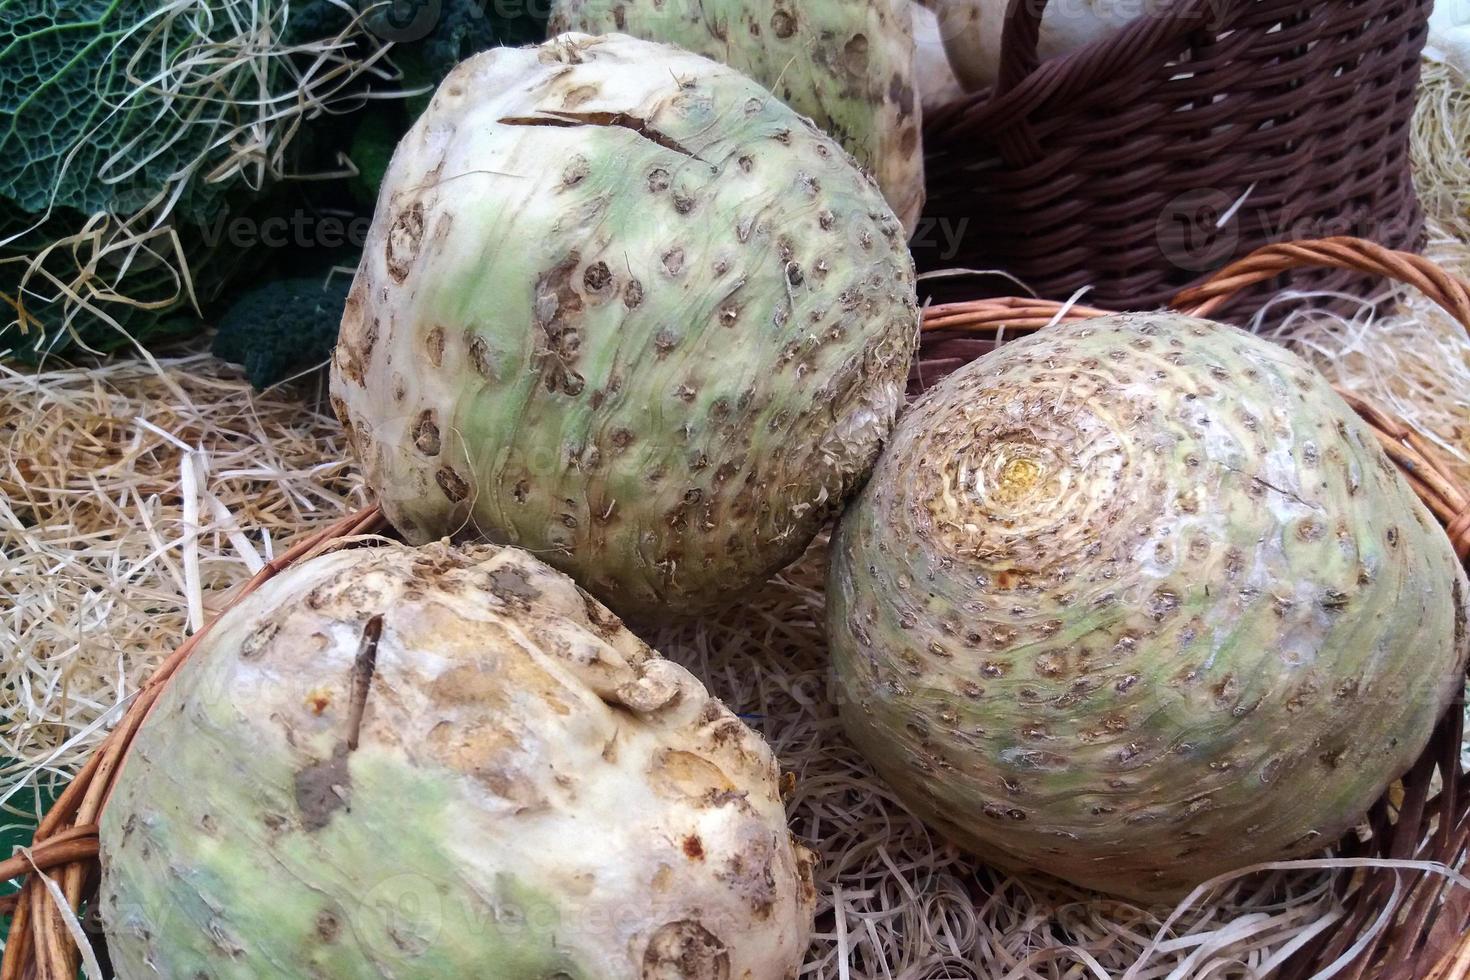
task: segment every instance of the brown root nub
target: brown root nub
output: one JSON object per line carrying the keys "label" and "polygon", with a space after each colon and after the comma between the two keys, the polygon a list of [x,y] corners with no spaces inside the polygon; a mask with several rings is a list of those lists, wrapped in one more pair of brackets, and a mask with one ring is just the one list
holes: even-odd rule
{"label": "brown root nub", "polygon": [[580,254],[573,250],[567,257],[539,277],[535,289],[535,324],[537,328],[533,362],[548,392],[562,391],[571,395],[579,394],[585,384],[583,378],[573,369],[581,344],[577,323],[584,306],[582,295],[574,286],[574,274],[580,262]]}
{"label": "brown root nub", "polygon": [[444,467],[436,472],[436,481],[447,498],[452,502],[457,503],[464,500],[469,495],[469,487],[465,480],[454,470],[448,467]]}
{"label": "brown root nub", "polygon": [[606,263],[600,261],[588,267],[584,273],[584,285],[590,292],[601,292],[612,282],[613,277]]}
{"label": "brown root nub", "polygon": [[341,924],[337,917],[325,909],[318,913],[316,920],[316,935],[323,943],[334,943],[338,938],[341,931]]}
{"label": "brown root nub", "polygon": [[642,303],[644,294],[642,283],[635,279],[631,279],[624,289],[624,304],[629,309],[635,309]]}
{"label": "brown root nub", "polygon": [[445,330],[441,327],[433,327],[426,336],[426,348],[430,363],[435,367],[441,367],[445,348]]}
{"label": "brown root nub", "polygon": [[655,932],[644,953],[640,980],[728,980],[730,974],[729,953],[717,937],[698,921],[686,919],[665,924]]}
{"label": "brown root nub", "polygon": [[426,409],[420,415],[414,427],[414,443],[421,453],[428,456],[437,456],[441,448],[440,432],[435,419],[435,412],[431,409]]}
{"label": "brown root nub", "polygon": [[495,368],[494,359],[488,344],[484,338],[478,335],[470,335],[467,339],[469,357],[476,373],[487,380],[495,380]]}
{"label": "brown root nub", "polygon": [[395,282],[400,284],[405,280],[418,252],[423,233],[424,221],[422,204],[416,202],[398,215],[389,230],[386,251],[387,270]]}
{"label": "brown root nub", "polygon": [[347,750],[353,751],[357,750],[366,703],[376,669],[376,657],[383,626],[383,618],[380,613],[371,617],[364,626],[359,649],[354,664],[352,683],[352,694],[348,727]]}

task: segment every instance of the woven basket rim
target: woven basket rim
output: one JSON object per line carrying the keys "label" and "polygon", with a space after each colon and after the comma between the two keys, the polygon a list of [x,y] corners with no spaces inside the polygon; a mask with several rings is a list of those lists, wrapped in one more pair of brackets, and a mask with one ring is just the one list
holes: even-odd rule
{"label": "woven basket rim", "polygon": [[[79,955],[40,871],[50,875],[71,910],[77,910],[95,885],[98,872],[98,824],[133,739],[172,677],[218,620],[218,616],[174,649],[142,686],[123,717],[44,816],[28,849],[0,863],[0,880],[23,878],[20,893],[0,901],[0,911],[13,913],[10,937],[0,961],[0,980],[73,980]],[[1390,279],[1420,289],[1470,331],[1470,284],[1423,257],[1353,238],[1335,238],[1268,246],[1218,272],[1210,281],[1179,294],[1170,306],[1189,315],[1206,317],[1242,290],[1293,269],[1314,266],[1349,269]],[[1404,777],[1405,793],[1394,821],[1384,800],[1369,814],[1377,836],[1425,861],[1417,846],[1433,823],[1435,854],[1452,867],[1470,845],[1470,779],[1461,780],[1458,765],[1463,716],[1457,699],[1415,768]],[[1442,880],[1422,871],[1404,891],[1400,928],[1384,930],[1353,957],[1347,976],[1409,976],[1415,950],[1429,932],[1444,933],[1446,921],[1454,927],[1452,946],[1419,976],[1432,980],[1460,980],[1470,975],[1470,894],[1454,904],[1444,895]],[[1444,526],[1462,562],[1470,556],[1470,487],[1457,480],[1444,454],[1405,422],[1346,392],[1339,392],[1375,432],[1381,446]],[[1036,299],[1009,297],[927,307],[921,327],[926,338],[955,335],[996,339],[1002,331],[1025,333],[1062,320],[1075,321],[1106,315],[1108,311]],[[387,524],[379,507],[374,504],[308,534],[251,578],[231,599],[230,609],[288,567],[380,531]],[[1340,957],[1355,933],[1373,921],[1373,901],[1384,893],[1381,879],[1396,880],[1396,875],[1368,874],[1348,897],[1355,900],[1343,930],[1319,937],[1311,962]],[[1430,781],[1436,769],[1443,771],[1443,791],[1431,798]]]}

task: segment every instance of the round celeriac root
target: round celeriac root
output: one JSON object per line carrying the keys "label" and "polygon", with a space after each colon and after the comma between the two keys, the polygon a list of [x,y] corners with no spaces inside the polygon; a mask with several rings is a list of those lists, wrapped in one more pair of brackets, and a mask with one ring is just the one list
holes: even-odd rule
{"label": "round celeriac root", "polygon": [[917,0],[910,0],[915,41],[915,79],[923,110],[927,112],[963,98],[966,90],[959,80],[951,64],[944,44],[942,31],[935,12]]}
{"label": "round celeriac root", "polygon": [[683,669],[652,652],[570,580],[515,549],[389,546],[335,552],[288,570],[224,616],[179,673],[140,731],[103,820],[101,908],[119,978],[479,977],[655,980],[795,977],[807,945],[814,901],[808,855],[787,832],[774,758],[762,741]]}
{"label": "round celeriac root", "polygon": [[844,724],[856,743],[916,812],[961,844],[999,866],[1039,868],[1082,885],[1140,899],[1173,899],[1209,877],[1266,860],[1299,856],[1334,842],[1417,757],[1464,676],[1466,579],[1445,535],[1383,452],[1373,433],[1308,365],[1284,349],[1237,329],[1172,313],[1110,317],[1046,329],[967,366],[932,389],[903,418],[873,477],[834,535],[828,595],[829,625]]}
{"label": "round celeriac root", "polygon": [[516,545],[563,570],[621,615],[690,616],[729,604],[795,559],[869,472],[900,406],[919,327],[913,268],[898,222],[878,191],[831,139],[734,69],[670,47],[621,36],[564,35],[536,49],[494,49],[456,67],[395,153],[347,306],[333,366],[333,402],[388,518],[412,544],[463,533]]}
{"label": "round celeriac root", "polygon": [[729,65],[760,83],[838,142],[875,179],[908,233],[915,231],[925,201],[920,102],[915,81],[916,48],[910,0],[555,0],[549,26],[553,32],[620,33],[670,44]]}

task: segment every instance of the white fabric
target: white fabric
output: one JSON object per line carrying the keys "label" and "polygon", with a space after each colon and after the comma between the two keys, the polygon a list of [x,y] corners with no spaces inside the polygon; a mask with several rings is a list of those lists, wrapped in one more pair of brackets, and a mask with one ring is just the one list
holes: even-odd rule
{"label": "white fabric", "polygon": [[1470,0],[1436,0],[1430,19],[1430,35],[1425,51],[1426,57],[1448,64],[1457,69],[1466,79],[1470,81]]}
{"label": "white fabric", "polygon": [[915,73],[923,107],[927,111],[963,97],[964,90],[955,74],[945,50],[937,15],[931,10],[916,0],[911,5],[916,46]]}

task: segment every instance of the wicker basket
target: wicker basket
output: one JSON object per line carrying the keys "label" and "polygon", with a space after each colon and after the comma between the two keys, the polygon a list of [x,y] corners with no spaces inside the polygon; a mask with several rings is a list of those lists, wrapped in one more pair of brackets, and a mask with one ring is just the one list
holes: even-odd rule
{"label": "wicker basket", "polygon": [[[209,625],[179,645],[137,694],[123,718],[43,819],[27,852],[0,862],[0,881],[26,875],[20,894],[0,900],[0,913],[14,913],[11,934],[0,967],[0,980],[73,980],[79,955],[56,904],[57,895],[78,909],[97,886],[98,822],[132,740],[171,678],[209,630]],[[1452,889],[1426,866],[1395,871],[1371,870],[1342,883],[1348,914],[1335,931],[1321,933],[1295,954],[1284,975],[1302,979],[1341,959],[1339,977],[1460,979],[1470,976],[1470,889]],[[1470,846],[1470,782],[1459,766],[1463,713],[1458,703],[1441,722],[1423,756],[1402,782],[1402,796],[1386,795],[1369,814],[1370,837],[1349,836],[1338,847],[1340,856],[1381,857],[1458,866]],[[1245,291],[1291,270],[1328,267],[1408,283],[1424,291],[1470,329],[1470,286],[1422,258],[1349,238],[1267,248],[1176,299],[1175,308],[1209,316]],[[1056,317],[1083,318],[1103,311],[1032,300],[1000,299],[933,307],[926,312],[921,355],[914,372],[929,383],[995,345],[1002,332],[1021,333],[1044,326]],[[1409,427],[1360,401],[1348,399],[1375,430],[1385,449],[1447,529],[1462,560],[1470,556],[1470,488],[1458,484],[1437,450]],[[385,527],[380,511],[375,507],[349,515],[303,539],[256,574],[236,596],[236,603],[287,567]],[[35,870],[45,871],[58,891],[53,892]]]}
{"label": "wicker basket", "polygon": [[[930,113],[925,128],[929,201],[913,248],[921,268],[1004,269],[1045,298],[1064,299],[1092,284],[1087,301],[1117,309],[1151,310],[1231,261],[1272,242],[1353,234],[1396,249],[1416,250],[1422,242],[1422,219],[1410,174],[1409,135],[1431,0],[1166,0],[1112,36],[1039,65],[1035,49],[1045,0],[1011,0],[996,87]],[[1239,322],[1284,287],[1370,296],[1380,283],[1347,269],[1293,269],[1283,282],[1263,282],[1239,292],[1217,317]],[[964,283],[942,278],[929,283],[935,301],[954,300]],[[958,236],[959,254],[944,244]]]}

